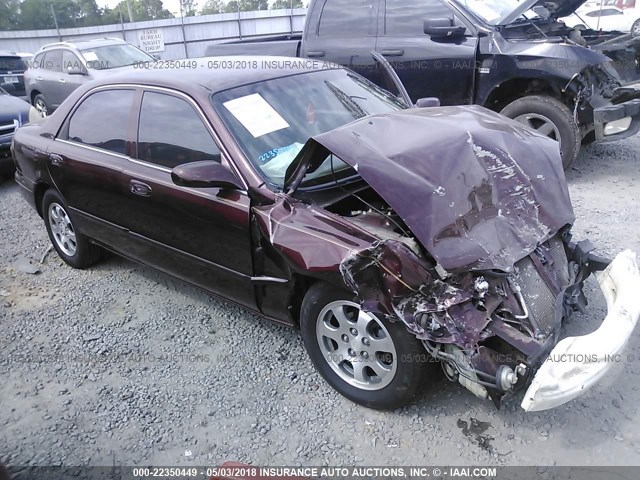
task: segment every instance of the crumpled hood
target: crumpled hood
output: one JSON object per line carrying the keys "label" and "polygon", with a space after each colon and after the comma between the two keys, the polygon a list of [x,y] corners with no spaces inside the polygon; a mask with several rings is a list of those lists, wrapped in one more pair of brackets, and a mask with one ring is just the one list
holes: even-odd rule
{"label": "crumpled hood", "polygon": [[390,114],[369,116],[311,139],[301,153],[301,165],[291,170],[314,171],[331,151],[348,164],[399,214],[418,240],[445,270],[465,269],[480,270],[488,269],[511,270],[515,262],[533,251],[539,243],[549,238],[565,225],[573,223],[574,216],[556,142],[496,113],[478,106],[412,109]]}
{"label": "crumpled hood", "polygon": [[575,12],[578,8],[584,4],[587,0],[525,0],[518,5],[511,14],[504,18],[499,24],[507,25],[535,6],[539,6],[547,8],[552,18],[561,18],[569,15]]}

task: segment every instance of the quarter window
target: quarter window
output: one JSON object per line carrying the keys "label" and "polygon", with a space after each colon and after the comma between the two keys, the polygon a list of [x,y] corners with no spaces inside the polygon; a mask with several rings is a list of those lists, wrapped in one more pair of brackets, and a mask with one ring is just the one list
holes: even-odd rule
{"label": "quarter window", "polygon": [[73,141],[121,154],[126,154],[126,142],[130,116],[134,98],[134,91],[119,89],[102,91],[94,93],[84,100],[72,115],[69,124],[68,139]]}
{"label": "quarter window", "polygon": [[326,37],[342,37],[375,36],[377,33],[378,0],[326,0],[321,15],[319,25],[319,36]]}
{"label": "quarter window", "polygon": [[[424,20],[428,19],[445,18],[455,18],[451,9],[439,0],[386,0],[386,12],[385,21],[386,35],[393,36],[424,36]],[[463,25],[456,18],[455,25]]]}
{"label": "quarter window", "polygon": [[143,97],[139,120],[138,143],[138,159],[172,169],[179,165],[192,162],[208,160],[220,161],[220,151],[196,110],[186,101],[170,95],[152,92],[145,92]]}

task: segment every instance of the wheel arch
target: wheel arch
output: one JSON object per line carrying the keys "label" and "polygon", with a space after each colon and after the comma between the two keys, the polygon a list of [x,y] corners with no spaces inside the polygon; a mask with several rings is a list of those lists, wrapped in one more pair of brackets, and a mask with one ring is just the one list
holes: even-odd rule
{"label": "wheel arch", "polygon": [[34,104],[35,98],[38,95],[42,93],[39,90],[35,89],[31,91],[30,96],[30,100],[32,105]]}
{"label": "wheel arch", "polygon": [[570,107],[572,96],[562,91],[564,86],[560,82],[544,78],[530,77],[525,78],[513,78],[498,84],[489,92],[483,104],[487,108],[499,112],[510,103],[517,99],[532,95],[547,95],[559,100]]}
{"label": "wheel arch", "polygon": [[52,188],[50,185],[44,182],[40,182],[35,185],[34,191],[34,200],[36,209],[41,218],[43,218],[42,203],[46,191]]}

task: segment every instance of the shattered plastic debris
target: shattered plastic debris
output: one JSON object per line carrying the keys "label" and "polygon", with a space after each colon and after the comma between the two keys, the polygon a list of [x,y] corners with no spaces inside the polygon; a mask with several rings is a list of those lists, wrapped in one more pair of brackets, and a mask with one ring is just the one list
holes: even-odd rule
{"label": "shattered plastic debris", "polygon": [[40,272],[39,268],[33,265],[30,260],[23,256],[18,256],[14,262],[13,262],[12,266],[15,270],[23,273],[32,274],[36,274]]}

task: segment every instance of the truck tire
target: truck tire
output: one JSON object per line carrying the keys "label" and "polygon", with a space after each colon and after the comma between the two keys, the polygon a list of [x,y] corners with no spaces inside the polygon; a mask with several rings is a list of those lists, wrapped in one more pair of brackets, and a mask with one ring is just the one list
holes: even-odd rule
{"label": "truck tire", "polygon": [[563,166],[564,170],[568,170],[575,160],[580,150],[582,138],[578,127],[569,108],[557,99],[543,95],[533,95],[520,98],[507,105],[500,113],[534,129],[543,134],[559,142]]}
{"label": "truck tire", "polygon": [[342,395],[354,402],[369,408],[385,410],[394,409],[416,400],[441,373],[437,363],[433,361],[419,340],[405,328],[401,321],[393,322],[361,310],[352,293],[324,283],[316,283],[309,289],[303,301],[300,319],[301,332],[305,347],[316,369],[327,382]]}

